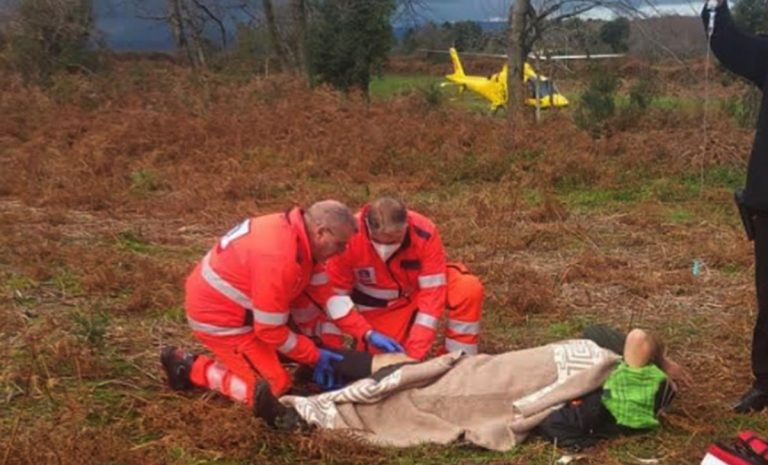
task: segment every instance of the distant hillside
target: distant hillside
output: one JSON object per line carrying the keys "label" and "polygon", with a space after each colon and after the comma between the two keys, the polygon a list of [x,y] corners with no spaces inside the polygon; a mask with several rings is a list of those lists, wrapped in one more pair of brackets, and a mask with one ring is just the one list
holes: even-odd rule
{"label": "distant hillside", "polygon": [[[506,30],[507,24],[506,22],[496,21],[474,21],[486,32],[500,32]],[[393,29],[393,34],[397,40],[401,40],[405,35],[408,29],[414,26],[394,26]]]}
{"label": "distant hillside", "polygon": [[[630,53],[634,55],[668,57],[670,52],[683,57],[699,55],[705,50],[704,36],[700,20],[695,17],[668,16],[631,22]],[[174,45],[170,31],[165,23],[138,19],[132,16],[125,16],[120,18],[112,17],[97,21],[97,25],[104,34],[105,42],[108,48],[118,51],[173,51]],[[500,32],[506,29],[506,22],[484,21],[478,22],[485,32]],[[402,39],[408,29],[406,26],[393,27],[393,33],[398,40]]]}

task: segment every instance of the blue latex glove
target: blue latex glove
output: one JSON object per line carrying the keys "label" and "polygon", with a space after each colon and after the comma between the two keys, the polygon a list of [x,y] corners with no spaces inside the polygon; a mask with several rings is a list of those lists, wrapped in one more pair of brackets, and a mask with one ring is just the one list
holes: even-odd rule
{"label": "blue latex glove", "polygon": [[375,330],[370,330],[366,335],[367,342],[377,349],[388,353],[405,352],[404,348],[393,339]]}
{"label": "blue latex glove", "polygon": [[340,362],[345,357],[335,352],[324,349],[319,349],[320,356],[316,365],[315,366],[313,376],[313,381],[324,390],[331,390],[339,387],[336,378],[333,365],[334,362]]}

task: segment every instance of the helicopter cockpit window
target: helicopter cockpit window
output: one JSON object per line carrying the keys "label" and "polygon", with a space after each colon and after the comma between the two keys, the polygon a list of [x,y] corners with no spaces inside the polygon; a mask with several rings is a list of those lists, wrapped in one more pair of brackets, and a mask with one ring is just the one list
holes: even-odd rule
{"label": "helicopter cockpit window", "polygon": [[530,94],[530,98],[536,98],[536,90],[535,85],[538,84],[539,88],[539,97],[542,98],[551,95],[555,93],[554,87],[551,81],[543,81],[536,79],[532,78],[527,81],[528,85],[528,89]]}

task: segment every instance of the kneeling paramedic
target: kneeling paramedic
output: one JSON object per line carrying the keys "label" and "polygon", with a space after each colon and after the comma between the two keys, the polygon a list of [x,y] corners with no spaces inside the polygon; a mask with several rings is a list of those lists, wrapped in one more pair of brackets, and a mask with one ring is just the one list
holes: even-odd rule
{"label": "kneeling paramedic", "polygon": [[164,347],[160,357],[171,387],[178,390],[200,387],[215,390],[233,399],[248,404],[258,416],[274,427],[281,411],[280,405],[274,402],[274,398],[288,392],[293,380],[279,360],[278,353],[298,363],[314,367],[314,380],[321,385],[334,385],[332,362],[341,361],[342,355],[318,348],[312,340],[291,330],[288,325],[291,303],[304,297],[306,291],[311,290],[321,305],[337,305],[349,298],[334,296],[322,264],[331,257],[342,252],[357,228],[354,216],[346,206],[337,201],[327,200],[315,203],[306,211],[296,208],[287,212],[246,219],[223,236],[189,275],[186,283],[185,306],[189,325],[197,339],[213,353],[214,357],[190,354],[174,347]]}
{"label": "kneeling paramedic", "polygon": [[351,238],[348,249],[327,262],[327,271],[337,296],[349,296],[354,304],[348,308],[340,306],[328,307],[327,318],[314,328],[325,344],[334,347],[341,345],[341,334],[346,333],[356,338],[359,350],[365,349],[375,352],[404,352],[414,360],[423,360],[429,353],[435,341],[439,322],[447,306],[444,347],[437,352],[461,350],[468,354],[477,354],[483,295],[483,287],[479,279],[473,275],[461,264],[446,264],[445,252],[436,226],[426,217],[405,207],[401,201],[383,196],[364,208],[357,214],[358,232]]}

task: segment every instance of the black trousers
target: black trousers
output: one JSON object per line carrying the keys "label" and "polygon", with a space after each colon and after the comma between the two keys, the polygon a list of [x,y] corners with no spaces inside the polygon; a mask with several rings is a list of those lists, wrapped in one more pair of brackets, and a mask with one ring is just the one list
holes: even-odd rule
{"label": "black trousers", "polygon": [[751,215],[754,233],[755,279],[758,312],[753,334],[751,359],[753,372],[755,379],[755,387],[768,391],[768,212],[759,211]]}

